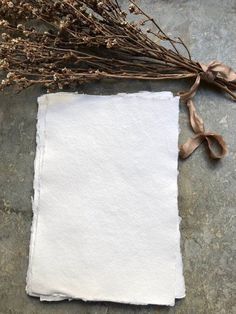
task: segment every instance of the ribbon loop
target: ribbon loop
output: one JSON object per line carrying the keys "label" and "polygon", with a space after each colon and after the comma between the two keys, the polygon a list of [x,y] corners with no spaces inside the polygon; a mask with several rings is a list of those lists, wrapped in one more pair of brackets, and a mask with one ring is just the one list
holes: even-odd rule
{"label": "ribbon loop", "polygon": [[220,62],[216,61],[213,61],[208,64],[208,65],[201,63],[199,63],[204,73],[209,77],[214,77],[213,81],[217,76],[222,78],[229,82],[236,82],[236,74],[233,70],[233,69],[226,65]]}
{"label": "ribbon loop", "polygon": [[[213,133],[205,133],[205,138],[207,142],[208,147],[211,158],[216,159],[220,159],[224,157],[228,152],[226,143],[221,135]],[[218,146],[219,150],[219,152],[215,152],[213,147],[214,145],[215,142]]]}
{"label": "ribbon loop", "polygon": [[[186,143],[180,146],[180,157],[184,159],[188,158],[201,144],[202,142],[206,141],[208,147],[209,153],[211,158],[216,159],[220,159],[224,157],[227,153],[228,152],[226,143],[221,135],[214,133],[211,132],[207,133],[200,133],[195,136],[195,137],[187,139]],[[219,150],[219,152],[215,152],[214,148],[213,150],[214,143],[218,146]]]}

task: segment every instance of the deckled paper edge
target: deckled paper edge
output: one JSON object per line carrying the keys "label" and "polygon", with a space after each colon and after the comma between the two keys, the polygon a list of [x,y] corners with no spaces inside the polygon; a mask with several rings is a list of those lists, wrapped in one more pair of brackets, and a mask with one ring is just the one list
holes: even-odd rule
{"label": "deckled paper edge", "polygon": [[[56,95],[73,95],[77,96],[86,94],[73,93],[67,92],[62,92],[60,93],[54,93],[43,95],[38,98],[37,132],[36,137],[36,153],[34,165],[35,172],[34,177],[34,197],[32,200],[33,218],[31,230],[30,246],[29,259],[29,264],[27,274],[26,283],[26,290],[27,294],[40,298],[40,301],[56,301],[78,299],[85,301],[99,301],[116,302],[128,304],[144,305],[148,305],[150,303],[131,303],[126,301],[101,300],[94,299],[90,300],[85,299],[76,297],[72,298],[68,296],[59,294],[47,295],[38,294],[33,292],[31,288],[30,282],[32,278],[32,268],[34,252],[35,243],[37,231],[38,214],[39,210],[40,186],[40,181],[41,167],[43,166],[43,162],[45,143],[46,114],[48,105],[49,97]],[[136,93],[120,93],[111,96],[123,96],[130,97],[140,95],[150,96],[150,99],[155,93],[162,97],[158,98],[161,100],[178,100],[177,103],[179,105],[179,96],[174,96],[172,92],[155,92],[143,91]],[[182,281],[184,289],[184,294],[178,294],[176,291],[174,300],[170,304],[164,303],[157,303],[160,305],[175,306],[175,299],[180,299],[185,297],[185,287],[183,273],[183,269],[182,256],[180,246],[176,253],[176,260],[175,269],[177,269],[177,263],[180,263],[179,267],[181,267],[182,271]],[[177,237],[178,237],[176,241],[180,242],[180,238],[179,223],[177,225]],[[108,97],[112,95],[90,95],[88,96],[101,97]],[[179,122],[178,124],[178,130],[179,128]],[[176,275],[178,273],[175,271]],[[175,289],[177,287],[175,284]],[[178,177],[178,170],[177,175]]]}
{"label": "deckled paper edge", "polygon": [[35,296],[31,288],[30,282],[32,278],[32,268],[35,244],[37,232],[38,215],[39,211],[40,187],[40,181],[41,167],[43,166],[43,162],[45,143],[46,114],[47,106],[47,94],[42,97],[38,97],[38,107],[37,122],[36,145],[36,152],[34,164],[34,180],[33,182],[34,196],[32,199],[32,206],[33,216],[31,230],[31,234],[29,252],[29,262],[26,280],[26,292],[30,295]]}
{"label": "deckled paper edge", "polygon": [[[175,294],[175,298],[177,299],[181,299],[185,297],[186,295],[185,282],[183,272],[183,263],[181,251],[181,239],[180,226],[182,218],[179,215],[179,221],[177,225],[177,233],[179,245],[178,249],[176,253],[176,270],[177,270],[178,268],[179,270],[178,272],[176,271],[176,280],[175,289],[176,287]],[[179,283],[181,283],[181,285],[177,285],[177,281]]]}

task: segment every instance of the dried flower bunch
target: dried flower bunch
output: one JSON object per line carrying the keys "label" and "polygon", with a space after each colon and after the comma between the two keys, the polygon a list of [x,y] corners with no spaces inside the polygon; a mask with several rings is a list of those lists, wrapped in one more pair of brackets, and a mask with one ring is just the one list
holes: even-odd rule
{"label": "dried flower bunch", "polygon": [[[6,74],[6,78],[2,81],[1,86],[15,85],[19,89],[25,88],[33,84],[40,83],[50,89],[61,89],[65,86],[103,78],[126,78],[152,80],[188,78],[194,77],[203,71],[199,63],[192,60],[189,51],[180,38],[172,39],[163,31],[155,21],[144,12],[134,1],[130,1],[129,10],[131,14],[139,15],[140,19],[136,22],[128,22],[127,13],[122,10],[116,0],[0,0],[0,26],[2,39],[0,46],[0,67]],[[235,87],[236,90],[236,83],[230,83],[220,76],[212,82],[230,94]],[[142,30],[145,24],[148,28],[148,23],[152,23],[156,27],[156,31]],[[183,46],[187,52],[186,57],[179,53],[179,46]],[[168,42],[170,47],[166,47],[162,42]],[[151,39],[149,35],[155,36],[157,40]]]}
{"label": "dried flower bunch", "polygon": [[[190,91],[181,94],[182,98],[188,102],[194,96],[201,79],[209,81],[216,86],[236,99],[236,74],[228,67],[218,62],[212,62],[208,66],[192,60],[188,49],[180,38],[170,38],[161,28],[154,19],[147,15],[134,0],[130,0],[129,13],[123,11],[117,0],[0,0],[0,31],[1,35],[0,50],[0,69],[6,75],[0,84],[0,89],[13,85],[18,91],[35,84],[42,84],[49,91],[104,78],[114,78],[152,80],[197,78]],[[192,109],[192,120],[191,124],[194,130],[203,135],[203,140],[206,139],[202,125],[194,129],[192,121],[199,123],[199,117]],[[134,22],[130,22],[129,14],[138,15]]]}

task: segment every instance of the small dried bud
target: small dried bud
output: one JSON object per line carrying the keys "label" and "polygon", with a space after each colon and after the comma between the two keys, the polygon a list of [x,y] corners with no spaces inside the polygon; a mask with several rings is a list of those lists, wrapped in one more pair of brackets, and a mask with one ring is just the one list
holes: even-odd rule
{"label": "small dried bud", "polygon": [[83,36],[82,39],[84,43],[88,43],[89,41],[89,37],[85,36]]}
{"label": "small dried bud", "polygon": [[138,23],[142,26],[144,26],[146,24],[147,20],[145,18],[144,20],[142,20]]}
{"label": "small dried bud", "polygon": [[0,20],[0,26],[5,27],[7,27],[9,25],[8,21],[4,20]]}
{"label": "small dried bud", "polygon": [[1,36],[3,41],[5,41],[9,39],[10,37],[8,34],[4,33],[2,33]]}
{"label": "small dried bud", "polygon": [[63,85],[60,83],[57,84],[57,85],[60,90],[62,90],[63,89]]}
{"label": "small dried bud", "polygon": [[7,1],[7,4],[9,8],[13,8],[14,6],[13,2],[9,1],[8,3]]}
{"label": "small dried bud", "polygon": [[62,73],[65,74],[69,73],[68,72],[68,69],[66,67],[62,69]]}
{"label": "small dried bud", "polygon": [[135,5],[133,4],[132,3],[129,7],[130,14],[131,12],[132,14],[135,10]]}
{"label": "small dried bud", "polygon": [[62,31],[65,27],[66,29],[67,23],[65,20],[61,20],[59,24],[60,31],[61,29]]}
{"label": "small dried bud", "polygon": [[2,59],[1,61],[0,59],[0,69],[7,70],[5,69],[9,68],[9,64],[6,59]]}
{"label": "small dried bud", "polygon": [[32,13],[32,14],[37,15],[38,13],[38,9],[37,8],[33,8]]}
{"label": "small dried bud", "polygon": [[15,73],[13,72],[8,72],[7,76],[5,76],[9,79],[13,78],[15,75]]}
{"label": "small dried bud", "polygon": [[136,15],[141,14],[141,12],[139,8],[133,4],[132,3],[129,7],[130,14],[131,13],[132,13]]}
{"label": "small dried bud", "polygon": [[107,40],[106,41],[106,46],[108,49],[112,48],[112,41],[113,40],[109,39]]}
{"label": "small dried bud", "polygon": [[97,7],[99,8],[103,8],[104,6],[104,4],[101,0],[99,3],[98,1]]}
{"label": "small dried bud", "polygon": [[117,41],[117,40],[118,39],[114,39],[112,43],[114,47],[118,42]]}
{"label": "small dried bud", "polygon": [[32,32],[24,30],[23,32],[24,36],[29,37],[32,33]]}
{"label": "small dried bud", "polygon": [[86,12],[86,7],[85,6],[81,6],[79,9],[82,13],[85,12]]}
{"label": "small dried bud", "polygon": [[7,79],[3,79],[1,82],[1,86],[4,87],[8,85],[9,85],[9,80]]}
{"label": "small dried bud", "polygon": [[53,76],[53,80],[56,81],[60,79],[59,75],[55,73]]}
{"label": "small dried bud", "polygon": [[13,38],[12,40],[11,38],[11,43],[13,44],[17,44],[20,42],[18,41],[22,39],[20,38]]}
{"label": "small dried bud", "polygon": [[104,42],[106,42],[106,46],[107,48],[111,48],[117,44],[117,40],[115,39],[108,39]]}
{"label": "small dried bud", "polygon": [[23,30],[24,29],[24,25],[22,24],[18,24],[17,27],[18,30]]}

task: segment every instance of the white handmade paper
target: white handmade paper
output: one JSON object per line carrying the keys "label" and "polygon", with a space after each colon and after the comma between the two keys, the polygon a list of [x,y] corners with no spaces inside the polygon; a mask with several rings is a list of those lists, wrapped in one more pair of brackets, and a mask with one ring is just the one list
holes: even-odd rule
{"label": "white handmade paper", "polygon": [[168,92],[155,93],[141,92],[133,94],[121,94],[110,96],[96,96],[67,93],[48,94],[39,98],[35,168],[33,209],[34,215],[32,228],[29,264],[26,289],[28,294],[49,301],[75,298],[94,301],[110,301],[137,304],[151,304],[174,305],[175,298],[182,298],[185,294],[180,247],[179,222],[177,200],[177,179],[179,98]]}

